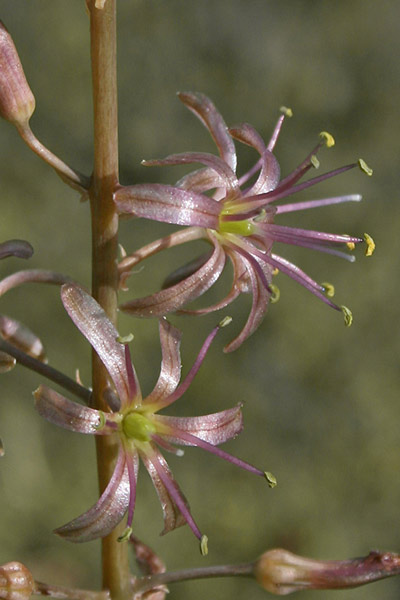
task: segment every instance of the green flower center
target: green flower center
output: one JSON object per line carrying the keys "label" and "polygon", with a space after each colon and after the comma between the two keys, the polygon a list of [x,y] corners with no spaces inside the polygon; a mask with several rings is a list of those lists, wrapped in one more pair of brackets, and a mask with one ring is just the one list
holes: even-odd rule
{"label": "green flower center", "polygon": [[255,226],[253,222],[249,219],[237,221],[225,221],[223,218],[224,214],[222,211],[219,221],[219,233],[230,233],[239,235],[244,236],[249,236],[253,234],[255,230]]}
{"label": "green flower center", "polygon": [[156,432],[156,428],[149,418],[137,412],[131,412],[124,417],[122,424],[123,431],[127,438],[135,439],[142,442],[150,441],[152,434]]}

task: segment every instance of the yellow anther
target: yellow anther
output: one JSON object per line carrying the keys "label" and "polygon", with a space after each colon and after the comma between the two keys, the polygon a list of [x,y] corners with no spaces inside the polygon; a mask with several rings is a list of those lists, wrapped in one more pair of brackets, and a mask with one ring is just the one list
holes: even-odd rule
{"label": "yellow anther", "polygon": [[344,318],[345,325],[346,327],[350,327],[353,321],[353,316],[351,310],[347,307],[343,305],[339,308],[341,308]]}
{"label": "yellow anther", "polygon": [[270,302],[272,303],[277,303],[280,297],[280,292],[279,288],[275,285],[274,284],[270,284],[270,286],[269,286],[272,292],[271,296],[270,297]]}
{"label": "yellow anther", "polygon": [[128,541],[131,535],[133,530],[132,527],[127,527],[122,534],[122,535],[117,538],[118,543],[119,542],[123,542]]}
{"label": "yellow anther", "polygon": [[206,556],[208,553],[208,538],[206,535],[202,535],[200,542],[200,551],[202,555],[202,556]]}
{"label": "yellow anther", "polygon": [[366,243],[367,247],[365,251],[365,256],[371,256],[373,253],[375,249],[375,243],[373,239],[368,233],[364,233],[364,239]]}
{"label": "yellow anther", "polygon": [[320,161],[318,159],[316,155],[312,155],[310,159],[310,161],[312,165],[315,169],[318,169],[320,165]]}
{"label": "yellow anther", "polygon": [[274,268],[272,272],[272,275],[275,276],[279,274],[279,270],[278,268]]}
{"label": "yellow anther", "polygon": [[134,339],[134,335],[131,333],[127,334],[129,335],[123,336],[118,336],[116,339],[116,341],[122,344],[126,344],[130,342]]}
{"label": "yellow anther", "polygon": [[293,116],[293,112],[291,108],[285,106],[281,106],[280,108],[280,112],[282,112],[285,116],[290,118]]}
{"label": "yellow anther", "polygon": [[355,243],[353,242],[347,242],[346,245],[350,251],[353,251],[355,248]]}
{"label": "yellow anther", "polygon": [[334,285],[328,282],[323,282],[321,285],[323,286],[325,294],[329,297],[333,297],[335,293],[335,290]]}
{"label": "yellow anther", "polygon": [[360,158],[358,161],[358,164],[361,170],[369,176],[372,176],[373,172],[373,169],[370,168],[364,160]]}
{"label": "yellow anther", "polygon": [[230,316],[226,316],[219,322],[218,327],[221,328],[225,327],[231,323],[232,321],[232,317]]}
{"label": "yellow anther", "polygon": [[319,133],[320,138],[324,139],[326,146],[329,148],[335,145],[335,140],[333,136],[329,133],[325,131],[323,131]]}
{"label": "yellow anther", "polygon": [[277,479],[276,478],[271,472],[266,471],[265,470],[264,475],[267,481],[269,487],[272,488],[276,487],[277,483]]}

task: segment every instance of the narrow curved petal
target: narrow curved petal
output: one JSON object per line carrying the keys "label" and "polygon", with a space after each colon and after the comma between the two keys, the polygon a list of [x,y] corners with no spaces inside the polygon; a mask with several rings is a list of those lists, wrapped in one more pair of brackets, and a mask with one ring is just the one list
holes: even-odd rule
{"label": "narrow curved petal", "polygon": [[[113,381],[121,401],[121,408],[127,406],[132,400],[132,391],[126,368],[125,346],[117,341],[119,335],[116,329],[98,303],[86,292],[76,285],[71,284],[62,286],[61,296],[65,309],[76,326],[91,344],[108,371]],[[140,390],[136,375],[134,375],[136,382],[136,394],[140,394]]]}
{"label": "narrow curved petal", "polygon": [[258,272],[254,269],[252,264],[249,261],[247,271],[249,278],[251,287],[252,299],[252,306],[247,320],[245,325],[237,337],[224,347],[224,352],[228,353],[237,349],[248,337],[254,333],[261,323],[266,313],[270,296],[270,292],[266,287]]}
{"label": "narrow curved petal", "polygon": [[187,242],[203,238],[208,239],[207,233],[204,228],[191,227],[189,228],[180,230],[169,235],[154,241],[122,259],[118,266],[121,281],[119,286],[123,287],[127,278],[130,274],[131,269],[145,259],[165,249],[183,244]]}
{"label": "narrow curved petal", "polygon": [[182,281],[193,274],[207,262],[210,258],[212,254],[213,250],[208,251],[191,260],[187,263],[179,267],[168,275],[163,282],[162,289],[166,289]]}
{"label": "narrow curved petal", "polygon": [[3,339],[7,340],[15,346],[27,354],[43,362],[47,362],[45,351],[41,340],[27,327],[25,325],[14,319],[5,315],[0,315],[0,335]]}
{"label": "narrow curved petal", "polygon": [[141,162],[146,166],[163,166],[200,163],[216,172],[224,181],[224,186],[231,192],[237,192],[239,188],[238,180],[235,173],[224,160],[210,153],[198,152],[185,152],[187,153],[173,154],[168,156],[164,159],[156,159],[148,160]]}
{"label": "narrow curved petal", "polygon": [[119,188],[114,195],[114,201],[120,214],[131,214],[140,217],[163,222],[216,229],[218,225],[218,220],[220,209],[219,204],[211,198],[194,192],[188,191],[168,185],[156,184],[140,184]]}
{"label": "narrow curved petal", "polygon": [[223,443],[239,434],[242,431],[243,423],[240,403],[236,407],[212,414],[196,417],[172,417],[161,415],[156,415],[153,417],[156,422],[167,428],[165,433],[160,429],[160,435],[171,443],[183,445],[194,445],[178,436],[180,432],[191,433],[200,439],[206,441],[211,444],[216,445]]}
{"label": "narrow curved petal", "polygon": [[197,271],[192,275],[177,284],[150,296],[130,301],[120,306],[121,310],[135,315],[141,317],[146,317],[163,316],[178,309],[185,304],[200,296],[212,286],[216,282],[223,270],[225,263],[225,253],[222,247],[213,236],[209,235],[214,245],[214,250],[209,260]]}
{"label": "narrow curved petal", "polygon": [[222,116],[208,97],[201,93],[186,92],[178,94],[179,99],[198,117],[209,131],[215,142],[220,155],[233,171],[236,172],[237,163],[235,146]]}
{"label": "narrow curved petal", "polygon": [[111,478],[105,490],[96,504],[94,505],[86,512],[70,522],[54,531],[59,536],[72,542],[85,542],[108,535],[122,519],[129,505],[130,493],[129,477],[123,448],[121,447],[119,453],[115,469]]}
{"label": "narrow curved petal", "polygon": [[111,426],[103,423],[105,415],[98,410],[83,406],[68,399],[47,386],[41,385],[34,393],[35,403],[35,407],[39,414],[48,421],[65,429],[80,433],[89,434],[109,434],[117,431]]}
{"label": "narrow curved petal", "polygon": [[194,532],[197,537],[201,540],[201,534],[190,513],[189,505],[173,476],[164,458],[155,446],[151,445],[151,454],[140,453],[140,456],[151,478],[158,495],[163,510],[164,526],[161,536],[183,525],[187,522]]}
{"label": "narrow curved petal", "polygon": [[176,187],[198,193],[202,193],[215,188],[221,188],[225,189],[225,179],[216,173],[216,171],[210,168],[203,168],[194,171],[184,176],[176,182]]}
{"label": "narrow curved petal", "polygon": [[25,283],[45,283],[57,285],[61,285],[65,283],[72,282],[71,278],[59,273],[47,270],[33,269],[29,269],[16,272],[0,281],[0,297],[8,291]]}
{"label": "narrow curved petal", "polygon": [[164,318],[159,320],[159,331],[162,353],[161,371],[157,383],[152,391],[143,402],[143,405],[156,403],[174,392],[179,383],[181,374],[181,363],[180,352],[181,332],[171,324]]}
{"label": "narrow curved petal", "polygon": [[14,240],[9,240],[0,244],[0,259],[6,258],[12,256],[27,259],[31,257],[34,252],[32,246],[28,242],[23,240],[13,239]]}
{"label": "narrow curved petal", "polygon": [[242,142],[254,148],[259,153],[261,158],[259,162],[260,172],[259,176],[253,186],[246,191],[246,194],[256,194],[265,193],[275,189],[279,182],[280,176],[280,167],[278,161],[271,151],[267,149],[262,138],[256,130],[249,123],[244,123],[229,129],[232,136]]}

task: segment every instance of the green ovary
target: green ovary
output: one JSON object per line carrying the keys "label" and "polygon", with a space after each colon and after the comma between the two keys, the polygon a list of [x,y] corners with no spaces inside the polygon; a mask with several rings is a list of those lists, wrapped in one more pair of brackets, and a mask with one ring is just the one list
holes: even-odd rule
{"label": "green ovary", "polygon": [[219,221],[219,233],[231,233],[243,236],[249,236],[253,234],[255,230],[254,224],[251,220],[229,221],[224,221],[223,218],[223,214],[222,214]]}
{"label": "green ovary", "polygon": [[154,425],[148,418],[141,414],[135,412],[131,412],[124,417],[122,424],[123,431],[127,438],[134,439],[142,442],[146,442],[150,440],[153,433],[155,433],[156,429]]}

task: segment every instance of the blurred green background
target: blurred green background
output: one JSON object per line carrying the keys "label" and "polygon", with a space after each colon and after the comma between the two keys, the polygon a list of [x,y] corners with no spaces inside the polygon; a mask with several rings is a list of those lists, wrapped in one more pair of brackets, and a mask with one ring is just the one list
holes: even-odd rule
{"label": "blurred green background", "polygon": [[[196,541],[187,527],[160,538],[161,510],[145,469],[141,470],[135,522],[137,535],[158,550],[171,570],[195,565],[249,561],[269,548],[281,546],[304,555],[328,559],[362,556],[372,549],[400,551],[399,336],[398,332],[399,182],[398,172],[400,4],[395,0],[304,0],[124,1],[119,2],[119,59],[121,180],[124,184],[150,180],[171,183],[181,174],[175,169],[144,170],[139,160],[187,150],[215,151],[202,125],[174,98],[177,90],[200,90],[212,98],[228,122],[249,121],[268,139],[282,104],[293,107],[294,117],[286,123],[275,152],[285,175],[305,157],[322,129],[333,133],[337,143],[333,150],[321,152],[321,172],[363,157],[375,170],[372,180],[356,169],[303,195],[305,199],[360,191],[364,202],[295,214],[279,222],[334,232],[371,233],[378,244],[375,256],[366,260],[359,249],[357,264],[295,248],[281,250],[318,280],[336,284],[336,299],[353,309],[354,325],[346,330],[340,317],[292,281],[279,274],[280,302],[272,306],[261,328],[234,355],[223,355],[222,346],[238,331],[248,313],[250,298],[242,298],[229,308],[235,323],[220,335],[189,392],[170,413],[194,415],[220,410],[244,401],[245,430],[238,439],[225,445],[227,450],[276,474],[280,485],[272,491],[258,479],[196,449],[187,449],[184,459],[167,458],[201,528],[209,535],[210,554],[201,560]],[[18,368],[1,378],[0,431],[7,452],[0,465],[0,563],[20,559],[32,569],[37,579],[60,585],[99,586],[99,543],[74,546],[56,538],[50,531],[86,510],[98,498],[93,440],[58,429],[40,419],[33,409],[31,392],[41,379]],[[77,169],[90,173],[92,162],[92,124],[88,21],[83,0],[1,0],[1,18],[12,33],[38,105],[31,126],[42,142]],[[85,285],[90,285],[90,236],[88,207],[24,146],[13,127],[2,121],[0,139],[1,240],[17,237],[29,239],[36,251],[28,266],[64,271]],[[79,366],[83,381],[90,384],[89,346],[64,315],[57,288],[33,286],[12,291],[1,300],[1,311],[22,320],[41,335],[51,364],[72,375]],[[144,393],[150,391],[158,375],[160,355],[156,323],[122,317],[120,330],[135,333],[132,350]],[[183,583],[171,587],[171,598],[260,599],[268,595],[249,580],[231,580]],[[130,281],[132,288],[123,299],[157,290],[166,274],[181,263],[179,250],[147,263]],[[302,599],[399,599],[400,581],[394,579],[356,590],[341,592],[303,592]],[[205,335],[220,315],[197,320],[172,319],[183,331],[183,366],[187,372]],[[123,221],[120,239],[128,252],[172,230],[168,225]],[[3,276],[27,264],[14,258],[1,263]],[[242,173],[255,157],[248,151],[240,155]],[[230,283],[228,272],[219,292]]]}

